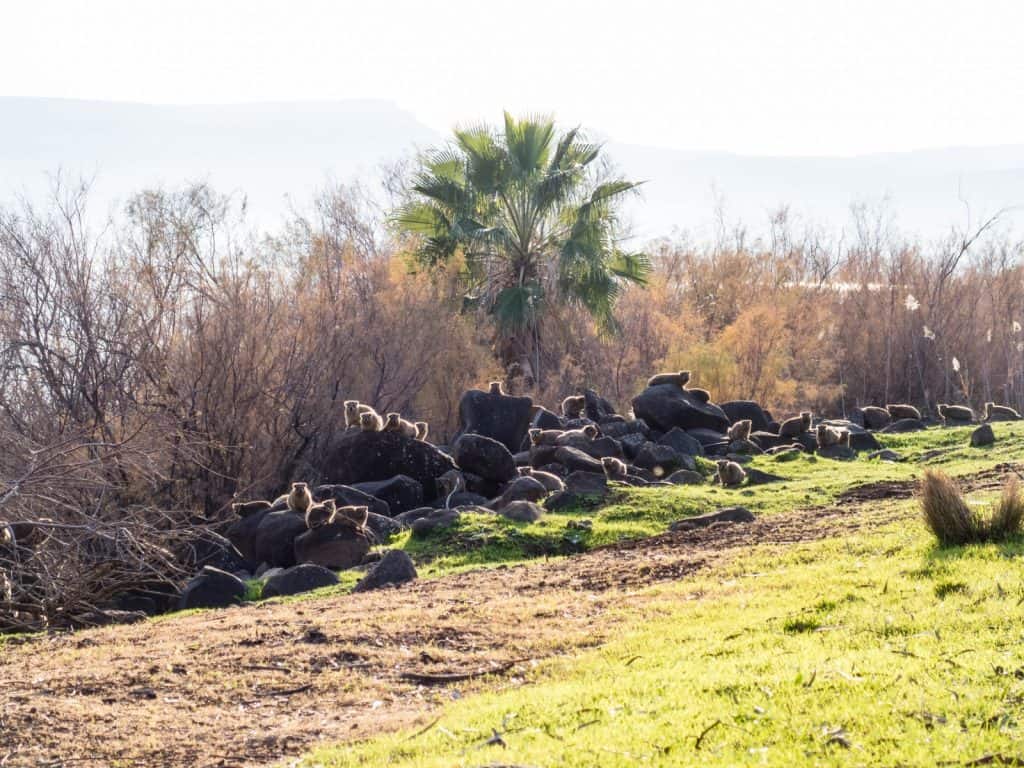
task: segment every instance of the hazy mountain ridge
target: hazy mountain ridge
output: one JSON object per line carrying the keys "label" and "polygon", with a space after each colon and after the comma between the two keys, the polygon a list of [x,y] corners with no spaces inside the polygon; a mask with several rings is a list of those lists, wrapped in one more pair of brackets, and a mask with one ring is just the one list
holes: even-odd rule
{"label": "hazy mountain ridge", "polygon": [[[287,210],[287,197],[301,205],[327,180],[372,176],[380,163],[395,160],[444,138],[410,114],[387,102],[373,100],[194,106],[172,106],[48,99],[0,98],[0,202],[23,190],[33,198],[44,193],[54,172],[95,177],[94,200],[103,211],[144,187],[206,178],[220,190],[245,192],[253,224],[273,227]],[[670,233],[675,227],[701,230],[711,220],[719,198],[729,218],[742,220],[754,230],[762,229],[770,212],[784,203],[806,220],[834,229],[847,224],[850,203],[886,198],[902,227],[929,237],[945,234],[952,224],[965,225],[967,215],[961,197],[970,203],[972,220],[1002,208],[1024,205],[1024,146],[933,149],[842,158],[760,157],[639,146],[611,141],[607,152],[629,177],[647,179],[642,199],[629,207],[636,232],[644,237]],[[1018,209],[1008,219],[1020,223],[1022,216]]]}

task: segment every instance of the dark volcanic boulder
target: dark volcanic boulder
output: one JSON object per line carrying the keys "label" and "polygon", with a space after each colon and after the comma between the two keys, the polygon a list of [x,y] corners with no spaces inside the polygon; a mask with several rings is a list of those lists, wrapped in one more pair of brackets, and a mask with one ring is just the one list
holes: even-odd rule
{"label": "dark volcanic boulder", "polygon": [[754,522],[756,518],[750,511],[743,507],[731,507],[722,509],[712,513],[683,519],[671,524],[670,530],[675,531],[693,530],[719,523],[749,523]]}
{"label": "dark volcanic boulder", "polygon": [[499,441],[511,452],[517,452],[522,446],[533,416],[532,398],[492,394],[479,390],[469,390],[463,394],[459,406],[460,427],[456,437],[466,434],[479,434]]}
{"label": "dark volcanic boulder", "polygon": [[510,503],[502,508],[499,512],[501,516],[513,521],[530,523],[535,522],[543,517],[543,511],[541,507],[534,502],[523,500],[519,500]]}
{"label": "dark volcanic boulder", "polygon": [[782,446],[789,446],[793,441],[787,437],[780,437],[777,433],[766,431],[759,431],[751,434],[751,441],[757,444],[763,450],[767,451]]}
{"label": "dark volcanic boulder", "polygon": [[554,463],[557,461],[555,457],[559,446],[548,445],[532,446],[530,452],[530,465],[534,468],[540,468],[546,465]]}
{"label": "dark volcanic boulder", "polygon": [[417,579],[417,572],[411,559],[407,553],[401,550],[389,550],[354,588],[353,592],[361,592],[380,588],[386,585],[398,585]]}
{"label": "dark volcanic boulder", "polygon": [[289,567],[295,564],[293,544],[295,538],[307,530],[303,515],[283,509],[275,509],[257,513],[235,521],[226,531],[226,536],[248,562],[258,564],[265,562],[274,567]]}
{"label": "dark volcanic boulder", "polygon": [[619,439],[630,434],[640,434],[646,437],[649,433],[649,427],[643,420],[637,419],[612,422],[607,422],[601,425],[601,433],[607,436]]}
{"label": "dark volcanic boulder", "polygon": [[[427,498],[433,498],[438,494],[434,479],[456,467],[453,459],[427,442],[408,438],[397,432],[368,432],[350,429],[337,439],[331,449],[323,471],[325,482],[332,484],[355,485],[361,483],[387,480],[397,475],[404,475],[420,483]],[[390,509],[393,514],[400,510]]]}
{"label": "dark volcanic boulder", "polygon": [[188,582],[180,597],[179,609],[224,607],[242,602],[246,590],[245,583],[238,577],[211,566],[206,566]]}
{"label": "dark volcanic boulder", "polygon": [[578,449],[590,456],[599,459],[606,457],[613,457],[621,459],[623,455],[622,445],[615,439],[608,437],[602,437],[592,440],[584,438],[571,441],[569,445]]}
{"label": "dark volcanic boulder", "polygon": [[984,424],[973,431],[970,438],[970,443],[972,447],[981,447],[991,445],[995,443],[995,434],[990,424]]}
{"label": "dark volcanic boulder", "polygon": [[370,512],[368,515],[366,525],[367,530],[373,543],[384,543],[391,537],[402,531],[404,527],[401,523],[390,517]]}
{"label": "dark volcanic boulder", "polygon": [[881,449],[881,445],[872,433],[865,431],[859,432],[851,432],[851,438],[850,447],[856,451],[873,451]]}
{"label": "dark volcanic boulder", "polygon": [[732,424],[748,418],[752,423],[751,431],[768,431],[770,420],[760,405],[754,401],[739,400],[720,403],[719,406]]}
{"label": "dark volcanic boulder", "polygon": [[463,434],[453,445],[453,456],[460,469],[491,481],[506,482],[517,475],[516,465],[513,455],[502,442],[479,434]]}
{"label": "dark volcanic boulder", "polygon": [[687,430],[687,434],[699,441],[704,448],[720,444],[725,444],[727,440],[725,433],[710,429],[702,428],[696,428]]}
{"label": "dark volcanic boulder", "polygon": [[700,473],[696,471],[683,469],[675,472],[665,479],[667,482],[675,485],[697,485],[704,484],[705,480],[704,476]]}
{"label": "dark volcanic boulder", "polygon": [[696,466],[693,456],[679,453],[673,447],[649,442],[639,452],[634,462],[635,465],[644,469],[650,470],[656,478],[666,477],[681,469],[695,470]]}
{"label": "dark volcanic boulder", "polygon": [[667,433],[674,426],[688,431],[697,428],[709,429],[724,433],[731,423],[720,407],[711,403],[704,403],[687,391],[673,384],[663,384],[647,388],[632,400],[634,414],[655,428]]}
{"label": "dark volcanic boulder", "polygon": [[923,422],[917,419],[909,418],[896,420],[879,431],[885,433],[904,433],[924,430],[926,427]]}
{"label": "dark volcanic boulder", "polygon": [[335,500],[338,506],[367,506],[371,514],[387,517],[391,517],[391,511],[387,502],[358,489],[345,485],[335,484],[317,486],[313,491],[314,498],[318,501],[322,501],[331,498]]}
{"label": "dark volcanic boulder", "polygon": [[588,471],[603,474],[603,465],[600,461],[577,449],[569,446],[561,446],[556,449],[555,454],[555,461],[563,465],[571,472],[578,470]]}
{"label": "dark volcanic boulder", "polygon": [[698,439],[678,427],[674,427],[657,440],[658,444],[668,446],[672,448],[678,453],[693,456],[700,456],[704,455],[703,445]]}
{"label": "dark volcanic boulder", "polygon": [[251,570],[259,563],[247,561],[229,539],[209,530],[201,530],[195,538],[182,545],[176,553],[178,561],[190,572],[195,572],[208,565],[230,573],[246,570]]}
{"label": "dark volcanic boulder", "polygon": [[398,475],[384,480],[354,484],[353,487],[357,490],[386,502],[391,514],[397,514],[423,505],[425,495],[423,485],[413,478],[403,475]]}
{"label": "dark volcanic boulder", "polygon": [[565,490],[553,494],[546,499],[544,506],[549,510],[555,511],[600,500],[609,492],[606,476],[602,473],[583,471],[576,471],[569,474],[565,481]]}
{"label": "dark volcanic boulder", "polygon": [[487,506],[499,512],[506,506],[514,502],[523,500],[530,501],[538,501],[544,499],[548,494],[546,487],[538,480],[529,476],[520,476],[511,481],[503,491],[501,495]]}
{"label": "dark volcanic boulder", "polygon": [[534,406],[535,412],[531,420],[531,426],[545,430],[552,429],[563,429],[562,419],[556,414],[542,406]]}
{"label": "dark volcanic boulder", "polygon": [[305,531],[294,539],[294,556],[297,563],[310,563],[335,570],[343,570],[360,564],[372,545],[366,532],[354,529],[351,525],[340,523],[333,523]]}
{"label": "dark volcanic boulder", "polygon": [[413,511],[404,514],[411,517],[420,511],[420,515],[409,520],[413,538],[423,538],[428,536],[436,530],[452,525],[461,517],[461,513],[456,509],[433,509],[427,508],[425,513],[421,510]]}
{"label": "dark volcanic boulder", "polygon": [[617,415],[614,408],[609,401],[597,394],[597,392],[591,389],[584,389],[585,407],[585,416],[595,422],[600,423],[604,420]]}
{"label": "dark volcanic boulder", "polygon": [[619,441],[624,453],[625,457],[633,461],[640,451],[648,442],[647,437],[643,434],[638,432],[634,432],[621,437]]}
{"label": "dark volcanic boulder", "polygon": [[262,596],[266,598],[298,594],[323,587],[337,584],[339,580],[336,574],[327,568],[310,563],[306,563],[289,568],[274,575],[267,580],[263,588]]}

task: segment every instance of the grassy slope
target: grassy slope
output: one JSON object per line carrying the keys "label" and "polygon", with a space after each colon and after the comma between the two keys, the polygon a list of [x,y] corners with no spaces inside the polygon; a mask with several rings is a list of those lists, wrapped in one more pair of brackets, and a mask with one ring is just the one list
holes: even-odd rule
{"label": "grassy slope", "polygon": [[[499,692],[470,696],[447,707],[437,725],[420,735],[403,734],[315,752],[308,765],[478,766],[492,763],[540,766],[742,764],[932,765],[942,760],[965,761],[990,753],[1023,756],[1021,720],[1024,716],[1024,574],[1021,544],[937,551],[920,525],[900,524],[866,534],[784,549],[759,548],[733,564],[730,572],[659,588],[660,599],[641,608],[622,605],[628,628],[620,640],[574,657],[546,662],[530,673],[527,685],[507,685]],[[668,520],[739,502],[762,514],[827,502],[852,485],[917,476],[921,463],[834,462],[804,458],[787,464],[759,458],[757,465],[790,478],[786,483],[729,491],[707,487],[624,491],[614,504],[588,513],[595,523],[590,543],[663,531]],[[928,462],[960,475],[1024,456],[1024,425],[996,425],[998,444],[991,449],[966,449],[967,429],[886,438],[886,443],[913,459],[936,447],[955,446],[955,451]],[[470,522],[450,535],[454,544],[461,535],[492,537],[461,560],[455,549],[428,568],[435,572],[524,555],[521,527]],[[549,516],[545,537],[559,541],[570,514]],[[508,748],[484,744],[495,728],[503,732]],[[899,502],[913,520],[913,502]]]}
{"label": "grassy slope", "polygon": [[[907,480],[918,476],[924,466],[940,467],[951,474],[969,474],[1003,461],[1024,460],[1024,423],[996,424],[997,445],[977,450],[968,446],[971,428],[932,429],[922,433],[902,435],[879,435],[880,442],[904,455],[906,462],[894,463],[866,459],[863,455],[855,461],[840,462],[808,456],[782,462],[773,457],[759,457],[750,465],[785,478],[785,482],[768,484],[751,488],[725,489],[711,485],[625,489],[616,493],[604,507],[551,513],[541,522],[529,525],[512,523],[501,518],[468,515],[453,527],[422,541],[413,540],[407,534],[394,540],[387,546],[404,548],[423,565],[421,575],[430,576],[493,563],[517,561],[532,557],[565,555],[626,538],[639,538],[661,533],[675,520],[726,506],[743,505],[758,514],[770,514],[799,507],[830,504],[838,494],[852,486],[886,480]],[[568,529],[566,524],[582,517],[594,521],[591,533]],[[951,450],[923,464],[916,461],[923,453],[938,449]]]}

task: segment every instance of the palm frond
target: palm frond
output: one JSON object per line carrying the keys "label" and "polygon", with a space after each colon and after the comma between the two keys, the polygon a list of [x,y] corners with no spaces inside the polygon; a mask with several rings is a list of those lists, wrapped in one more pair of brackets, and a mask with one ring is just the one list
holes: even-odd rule
{"label": "palm frond", "polygon": [[506,287],[500,291],[495,299],[492,311],[499,329],[507,333],[513,333],[524,330],[534,325],[539,314],[544,297],[543,288],[536,283]]}
{"label": "palm frond", "polygon": [[518,119],[505,112],[505,140],[510,162],[519,178],[523,181],[538,172],[546,165],[555,131],[554,120],[547,116],[529,116]]}

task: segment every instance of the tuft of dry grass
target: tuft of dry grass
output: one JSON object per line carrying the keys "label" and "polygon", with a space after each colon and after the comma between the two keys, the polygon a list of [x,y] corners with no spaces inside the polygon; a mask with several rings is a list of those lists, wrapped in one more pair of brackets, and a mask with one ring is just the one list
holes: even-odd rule
{"label": "tuft of dry grass", "polygon": [[1024,520],[1024,498],[1020,491],[1020,482],[1016,475],[1011,475],[1004,487],[998,503],[994,506],[992,516],[988,524],[989,540],[1003,540],[1021,533]]}
{"label": "tuft of dry grass", "polygon": [[1024,520],[1024,498],[1021,494],[1018,479],[1013,475],[1006,481],[1000,500],[994,505],[990,516],[986,517],[971,507],[965,500],[957,483],[946,474],[935,470],[926,470],[921,485],[920,504],[925,522],[941,546],[957,546],[972,543],[991,541],[1002,541],[1020,534]]}

